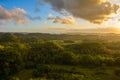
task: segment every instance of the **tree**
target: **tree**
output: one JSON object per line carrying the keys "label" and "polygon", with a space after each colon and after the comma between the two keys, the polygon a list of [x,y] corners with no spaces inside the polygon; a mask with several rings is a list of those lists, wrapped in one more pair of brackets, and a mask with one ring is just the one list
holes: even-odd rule
{"label": "tree", "polygon": [[55,63],[57,64],[70,65],[77,64],[78,60],[77,62],[77,58],[75,54],[71,52],[66,51],[60,54],[55,56]]}
{"label": "tree", "polygon": [[39,64],[50,64],[55,62],[54,59],[56,55],[58,55],[63,52],[63,50],[62,46],[59,45],[59,44],[52,42],[42,42],[44,43],[39,43],[33,44],[33,47],[32,45],[29,51],[27,57],[26,62],[26,64],[27,62],[29,67],[31,66],[29,65],[30,63],[32,67],[32,65]]}
{"label": "tree", "polygon": [[0,42],[19,42],[20,40],[20,38],[19,38],[15,35],[12,33],[3,33],[5,34],[1,35]]}
{"label": "tree", "polygon": [[21,56],[22,55],[18,54],[20,53],[15,50],[9,47],[9,48],[0,49],[0,79],[5,80],[9,77],[17,73],[23,68],[23,64]]}

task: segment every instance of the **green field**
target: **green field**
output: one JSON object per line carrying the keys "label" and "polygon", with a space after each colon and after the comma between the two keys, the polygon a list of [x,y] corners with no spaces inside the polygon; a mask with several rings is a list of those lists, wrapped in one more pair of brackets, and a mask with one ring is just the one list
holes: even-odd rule
{"label": "green field", "polygon": [[78,34],[73,34],[75,35],[67,34],[51,34],[31,33],[0,33],[0,80],[120,80],[120,35],[118,34]]}

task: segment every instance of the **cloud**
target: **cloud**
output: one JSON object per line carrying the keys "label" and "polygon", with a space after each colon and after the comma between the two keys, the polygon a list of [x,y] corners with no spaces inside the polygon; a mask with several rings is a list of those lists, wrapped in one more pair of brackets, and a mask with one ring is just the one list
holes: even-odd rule
{"label": "cloud", "polygon": [[5,23],[5,21],[3,19],[1,22],[0,20],[0,25],[4,25]]}
{"label": "cloud", "polygon": [[68,17],[63,18],[58,16],[54,17],[53,15],[49,14],[48,16],[48,20],[53,21],[51,22],[55,23],[68,24],[75,24],[76,23],[74,18],[70,16]]}
{"label": "cloud", "polygon": [[26,16],[30,19],[29,20],[35,21],[33,20],[41,20],[41,17],[40,16],[34,17],[30,16]]}
{"label": "cloud", "polygon": [[68,32],[73,34],[77,34],[84,33],[82,34],[89,33],[93,34],[96,33],[94,34],[101,33],[120,33],[120,29],[119,29],[115,27],[109,27],[111,26],[108,27],[104,28],[106,27],[102,28],[52,28],[52,30],[62,32],[63,31],[64,32]]}
{"label": "cloud", "polygon": [[117,14],[118,8],[119,10],[119,5],[113,4],[108,1],[110,0],[68,0],[70,1],[66,0],[44,0],[45,3],[50,4],[52,5],[52,9],[60,13],[64,11],[65,10],[70,13],[75,17],[77,18],[81,18],[93,23],[101,24],[102,23],[109,20],[111,18],[110,15],[113,14]]}
{"label": "cloud", "polygon": [[120,22],[120,19],[117,20]]}
{"label": "cloud", "polygon": [[20,8],[16,8],[12,10],[8,10],[3,8],[3,7],[0,6],[0,22],[1,24],[5,24],[5,23],[14,21],[16,25],[17,24],[26,24],[27,22],[26,15],[26,11],[25,10]]}
{"label": "cloud", "polygon": [[35,13],[40,12],[40,9],[39,8],[35,8],[35,11],[33,12],[37,12]]}

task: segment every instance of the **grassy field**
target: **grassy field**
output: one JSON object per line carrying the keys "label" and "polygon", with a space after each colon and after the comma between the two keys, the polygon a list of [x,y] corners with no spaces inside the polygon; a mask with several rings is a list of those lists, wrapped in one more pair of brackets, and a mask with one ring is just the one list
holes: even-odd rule
{"label": "grassy field", "polygon": [[0,80],[120,80],[120,39],[119,35],[115,34],[113,35],[109,34],[101,35],[100,34],[94,35],[63,35],[39,34],[23,34],[3,33],[5,34],[0,34]]}
{"label": "grassy field", "polygon": [[[95,67],[97,68],[93,67],[91,68],[85,67],[87,68],[79,66],[74,66],[58,65],[43,65],[46,66],[49,68],[49,71],[44,73],[45,74],[40,77],[34,78],[33,79],[32,72],[33,74],[34,70],[24,70],[17,74],[16,77],[17,78],[19,78],[21,80],[67,80],[65,79],[70,80],[120,80],[120,73],[118,74],[117,75],[117,70],[119,70],[120,72],[120,68],[118,67],[104,67],[106,66],[100,67]],[[43,74],[42,72],[41,74]]]}

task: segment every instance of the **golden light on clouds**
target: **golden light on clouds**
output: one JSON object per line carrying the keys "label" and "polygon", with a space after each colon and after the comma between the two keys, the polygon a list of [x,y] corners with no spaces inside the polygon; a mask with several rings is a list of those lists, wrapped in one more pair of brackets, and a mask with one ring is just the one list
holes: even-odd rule
{"label": "golden light on clouds", "polygon": [[110,17],[108,17],[112,14],[117,14],[118,8],[119,10],[119,5],[113,4],[111,3],[107,0],[68,0],[70,1],[66,0],[44,0],[47,2],[45,3],[51,4],[53,10],[54,10],[60,13],[64,10],[65,10],[72,15],[74,16],[72,17],[79,18],[83,19],[92,23],[98,24],[102,24],[104,22],[108,21],[108,20],[112,18]]}
{"label": "golden light on clouds", "polygon": [[71,16],[63,17],[55,16],[51,14],[48,14],[48,20],[53,22],[54,23],[69,24],[72,24],[70,25],[76,24],[76,23],[75,19]]}
{"label": "golden light on clouds", "polygon": [[109,1],[107,0],[101,0],[98,2],[103,3]]}

